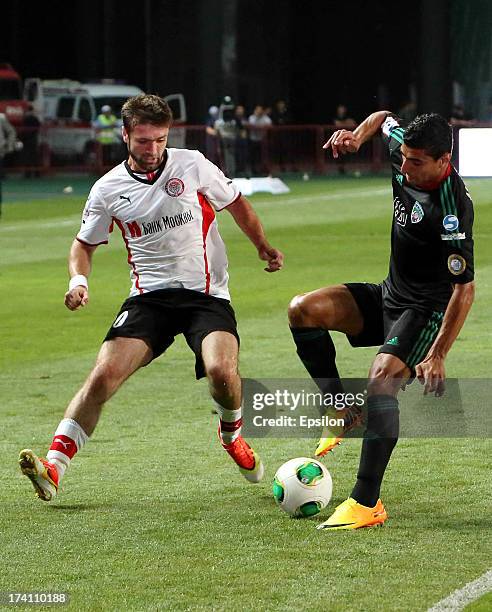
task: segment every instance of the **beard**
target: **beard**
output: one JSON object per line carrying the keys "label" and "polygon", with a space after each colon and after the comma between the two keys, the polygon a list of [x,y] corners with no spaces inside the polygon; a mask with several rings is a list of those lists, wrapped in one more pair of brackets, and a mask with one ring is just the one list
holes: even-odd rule
{"label": "beard", "polygon": [[147,158],[143,156],[139,156],[134,153],[131,148],[130,144],[129,142],[127,146],[129,155],[139,168],[144,172],[152,172],[156,170],[161,164],[164,157],[165,149],[159,158]]}

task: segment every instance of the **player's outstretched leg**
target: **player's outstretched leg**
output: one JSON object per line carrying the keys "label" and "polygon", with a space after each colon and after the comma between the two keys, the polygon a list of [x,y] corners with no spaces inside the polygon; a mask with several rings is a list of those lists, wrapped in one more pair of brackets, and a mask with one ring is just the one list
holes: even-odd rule
{"label": "player's outstretched leg", "polygon": [[215,402],[216,410],[219,416],[219,424],[218,435],[222,446],[237,465],[241,473],[249,482],[256,483],[260,482],[264,474],[264,466],[259,456],[241,436],[242,418],[241,393],[241,381],[237,368],[238,346],[236,337],[229,332],[215,331],[207,335],[202,342],[202,356],[211,394]]}
{"label": "player's outstretched leg", "polygon": [[22,473],[29,478],[34,487],[37,496],[44,501],[51,501],[55,498],[62,479],[74,456],[85,445],[97,424],[103,405],[116,391],[123,382],[137,369],[151,360],[152,353],[146,342],[140,339],[119,337],[103,343],[97,359],[96,364],[83,386],[71,401],[53,437],[52,443],[45,459],[39,457],[30,449],[22,450],[19,457],[19,463]]}

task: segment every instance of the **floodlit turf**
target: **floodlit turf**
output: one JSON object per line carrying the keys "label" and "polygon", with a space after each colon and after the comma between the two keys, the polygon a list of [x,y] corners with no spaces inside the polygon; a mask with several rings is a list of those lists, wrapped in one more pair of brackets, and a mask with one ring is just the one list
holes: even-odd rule
{"label": "floodlit turf", "polygon": [[[0,241],[2,254],[0,316],[0,480],[2,491],[0,527],[0,591],[68,591],[73,610],[424,610],[490,568],[490,440],[400,440],[388,470],[382,496],[391,518],[383,528],[329,534],[314,529],[350,491],[357,467],[360,441],[348,441],[325,460],[334,480],[334,499],[319,519],[294,521],[275,507],[270,482],[278,466],[289,458],[313,452],[315,440],[253,440],[267,467],[265,481],[257,486],[247,484],[219,445],[205,381],[194,382],[192,353],[179,338],[166,355],[131,379],[108,404],[94,436],[68,472],[61,495],[52,506],[36,500],[16,464],[19,450],[27,446],[44,453],[66,404],[82,382],[92,364],[100,342],[130,287],[126,256],[119,233],[95,254],[90,306],[74,314],[62,306],[67,283],[66,258],[71,241],[76,232],[89,181],[62,179],[6,183]],[[273,275],[265,274],[253,248],[224,211],[218,221],[229,251],[231,288],[242,340],[241,373],[247,377],[303,378],[286,322],[286,306],[295,293],[350,280],[381,281],[387,270],[392,205],[388,178],[291,181],[288,196],[259,195],[252,198],[273,244],[286,253],[285,270]],[[489,321],[492,298],[492,180],[469,180],[468,184],[476,206],[476,303],[447,363],[448,376],[488,378],[492,361],[492,334]],[[365,376],[374,349],[351,349],[342,336],[335,337],[342,376]],[[67,184],[75,186],[71,195],[61,194]]]}

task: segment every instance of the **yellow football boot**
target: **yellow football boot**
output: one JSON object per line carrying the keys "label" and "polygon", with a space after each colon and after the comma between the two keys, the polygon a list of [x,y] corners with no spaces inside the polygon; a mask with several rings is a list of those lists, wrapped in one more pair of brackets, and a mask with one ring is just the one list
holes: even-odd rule
{"label": "yellow football boot", "polygon": [[342,530],[356,529],[366,527],[381,525],[387,520],[388,516],[380,498],[373,508],[362,505],[352,498],[349,498],[338,506],[328,520],[318,525],[317,529]]}
{"label": "yellow football boot", "polygon": [[343,419],[343,424],[336,424],[324,427],[316,449],[314,454],[316,458],[323,457],[341,442],[342,438],[351,430],[360,425],[363,421],[363,414],[359,407],[354,407],[337,410],[332,408],[328,410],[325,416],[328,416],[330,420],[339,420]]}

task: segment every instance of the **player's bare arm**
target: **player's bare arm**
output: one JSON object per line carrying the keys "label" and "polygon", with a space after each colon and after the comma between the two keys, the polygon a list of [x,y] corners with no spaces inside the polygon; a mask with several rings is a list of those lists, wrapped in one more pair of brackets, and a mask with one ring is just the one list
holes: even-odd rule
{"label": "player's bare arm", "polygon": [[90,245],[81,243],[79,240],[75,239],[72,244],[69,256],[68,267],[71,280],[70,282],[69,291],[66,292],[64,301],[67,308],[73,311],[86,305],[89,299],[88,287],[84,284],[77,284],[80,283],[87,282],[92,266],[92,256],[97,246]]}
{"label": "player's bare arm", "polygon": [[439,333],[424,360],[416,365],[415,369],[418,379],[424,386],[424,394],[434,393],[438,396],[442,395],[444,391],[445,372],[444,361],[451,347],[459,334],[473,303],[475,291],[475,283],[472,281],[465,284],[455,284],[452,295],[448,304]]}
{"label": "player's bare arm", "polygon": [[369,116],[353,131],[342,129],[335,131],[327,142],[323,146],[324,149],[332,149],[333,158],[338,158],[339,154],[352,153],[356,153],[363,144],[374,136],[380,129],[382,124],[388,115],[389,111],[384,110],[373,113]]}
{"label": "player's bare arm", "polygon": [[282,269],[284,256],[279,250],[272,247],[267,240],[262,225],[251,204],[242,196],[237,201],[230,205],[227,209],[233,217],[236,223],[254,245],[257,249],[260,259],[267,262],[266,272],[274,272]]}

